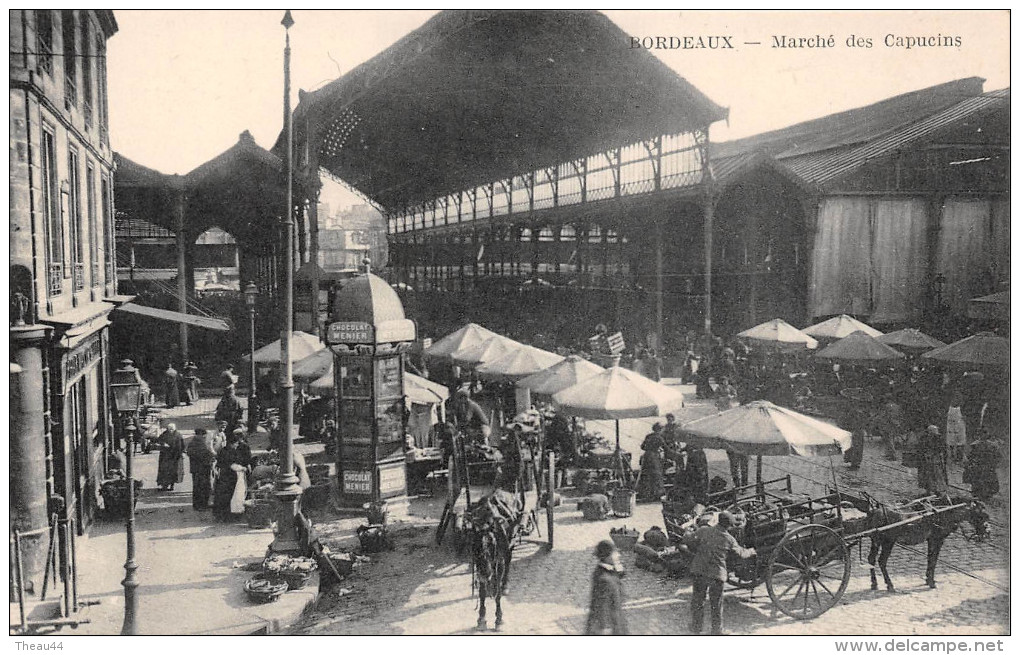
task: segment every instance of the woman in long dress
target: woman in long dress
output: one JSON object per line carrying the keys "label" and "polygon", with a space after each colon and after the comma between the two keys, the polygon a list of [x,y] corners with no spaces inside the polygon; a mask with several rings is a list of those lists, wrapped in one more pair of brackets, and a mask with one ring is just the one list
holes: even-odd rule
{"label": "woman in long dress", "polygon": [[168,423],[167,428],[159,438],[159,453],[157,483],[161,490],[173,490],[175,484],[183,481],[183,455],[185,450],[183,436],[177,431],[174,423]]}
{"label": "woman in long dress", "polygon": [[178,373],[173,367],[172,364],[168,364],[168,368],[164,372],[164,395],[166,407],[171,408],[177,407],[180,403]]}
{"label": "woman in long dress", "polygon": [[978,499],[986,502],[1000,490],[997,472],[997,467],[1001,459],[1001,454],[997,444],[985,435],[980,435],[978,439],[972,443],[965,468],[963,481],[971,485],[972,494]]}
{"label": "woman in long dress", "polygon": [[937,426],[929,425],[921,437],[919,444],[918,461],[918,483],[929,494],[942,494],[948,489],[947,460],[948,454],[945,438],[940,432]]}
{"label": "woman in long dress", "polygon": [[653,427],[653,432],[647,435],[641,447],[644,452],[641,462],[641,469],[639,486],[637,492],[638,501],[658,501],[663,493],[663,466],[662,453],[664,442],[661,434],[662,424],[656,423]]}
{"label": "woman in long dress", "polygon": [[[214,488],[213,511],[215,517],[221,520],[229,520],[232,514],[230,506],[239,474],[245,474],[252,464],[252,454],[250,448],[244,439],[244,430],[236,429],[229,435],[228,444],[221,449],[216,461],[217,476]],[[234,469],[234,464],[241,468],[240,472]]]}

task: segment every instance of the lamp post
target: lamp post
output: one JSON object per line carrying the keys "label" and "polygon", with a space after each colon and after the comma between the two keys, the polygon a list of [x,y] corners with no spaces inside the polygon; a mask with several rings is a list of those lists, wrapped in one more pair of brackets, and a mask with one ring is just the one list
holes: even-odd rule
{"label": "lamp post", "polygon": [[278,510],[275,539],[269,548],[275,552],[295,552],[300,550],[296,528],[298,502],[301,492],[298,478],[295,474],[293,456],[294,394],[291,354],[291,340],[293,328],[294,221],[293,184],[293,129],[290,105],[290,50],[289,29],[294,23],[289,9],[281,22],[286,31],[284,58],[284,129],[286,136],[286,211],[283,222],[284,236],[284,277],[283,330],[281,336],[281,361],[283,369],[283,378],[281,386],[283,391],[283,433],[281,460],[275,483],[275,495],[278,502]]}
{"label": "lamp post", "polygon": [[253,282],[249,282],[244,289],[244,296],[250,319],[250,381],[248,402],[249,424],[249,433],[254,433],[258,422],[258,406],[256,380],[256,364],[254,359],[255,349],[255,313],[258,291],[257,287]]}
{"label": "lamp post", "polygon": [[133,434],[135,430],[134,421],[141,403],[142,382],[138,372],[130,360],[123,360],[121,367],[112,373],[110,387],[116,409],[123,422],[125,434],[127,497],[126,541],[127,547],[125,566],[126,575],[122,582],[124,588],[125,608],[124,619],[121,634],[128,635],[137,635],[137,601],[136,590],[139,585],[136,578],[134,516],[135,492],[133,474]]}

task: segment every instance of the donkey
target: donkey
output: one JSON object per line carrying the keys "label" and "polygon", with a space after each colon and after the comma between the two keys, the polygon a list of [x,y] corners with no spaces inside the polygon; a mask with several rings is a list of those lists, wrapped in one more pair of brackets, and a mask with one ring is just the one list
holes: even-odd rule
{"label": "donkey", "polygon": [[[873,529],[892,525],[918,514],[925,516],[917,521],[876,533],[871,538],[871,545],[868,556],[868,562],[871,567],[871,590],[878,590],[878,584],[874,566],[877,560],[889,592],[896,592],[887,570],[887,562],[896,543],[907,545],[916,545],[927,541],[927,563],[925,580],[929,588],[936,588],[935,573],[940,551],[946,538],[956,530],[965,520],[974,527],[976,536],[981,538],[988,533],[989,515],[983,503],[969,498],[954,498],[944,495],[917,499],[900,506],[890,507],[870,499],[871,503],[865,529]],[[962,506],[938,513],[931,511],[955,505]]]}

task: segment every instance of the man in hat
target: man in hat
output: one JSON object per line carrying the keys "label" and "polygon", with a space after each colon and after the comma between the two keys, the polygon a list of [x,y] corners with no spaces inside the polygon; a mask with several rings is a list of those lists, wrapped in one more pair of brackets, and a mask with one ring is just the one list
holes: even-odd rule
{"label": "man in hat", "polygon": [[619,552],[612,540],[602,540],[596,545],[595,554],[598,562],[592,577],[592,589],[590,607],[585,634],[590,635],[610,634],[617,635],[627,635],[628,631],[623,609],[622,578],[624,574]]}
{"label": "man in hat", "polygon": [[225,369],[221,372],[220,377],[222,385],[224,388],[236,385],[239,380],[238,376],[234,372],[234,367],[232,364],[228,364]]}
{"label": "man in hat", "polygon": [[193,508],[198,511],[208,510],[212,489],[212,473],[217,454],[216,450],[213,444],[214,437],[208,434],[206,429],[200,428],[195,430],[195,435],[188,445],[186,452],[188,457],[192,479],[192,498]]}
{"label": "man in hat", "polygon": [[693,634],[700,634],[703,627],[705,597],[707,592],[710,601],[712,635],[722,635],[722,597],[723,585],[727,578],[727,555],[732,552],[744,559],[757,555],[754,548],[746,549],[740,546],[728,530],[735,525],[734,515],[726,511],[718,513],[716,525],[705,525],[684,537],[684,544],[695,554],[689,570],[694,577],[691,610],[691,624],[690,629]]}

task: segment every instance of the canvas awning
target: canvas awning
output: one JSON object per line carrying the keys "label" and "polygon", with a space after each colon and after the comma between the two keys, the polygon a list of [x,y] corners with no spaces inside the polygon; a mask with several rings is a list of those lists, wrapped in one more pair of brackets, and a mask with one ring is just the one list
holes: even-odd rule
{"label": "canvas awning", "polygon": [[127,303],[116,308],[115,310],[156,319],[185,324],[217,331],[230,331],[230,325],[223,319],[208,317],[149,307],[132,303]]}

